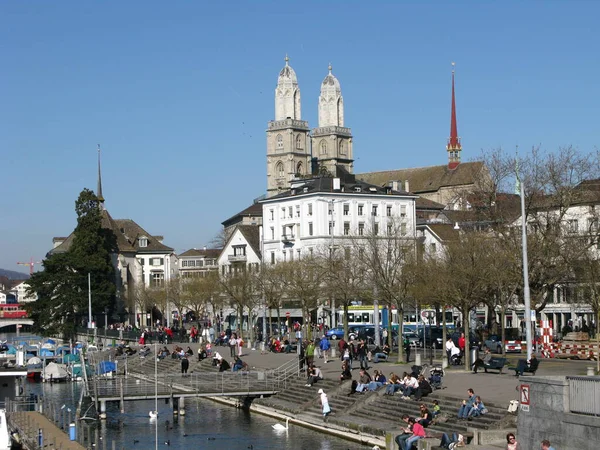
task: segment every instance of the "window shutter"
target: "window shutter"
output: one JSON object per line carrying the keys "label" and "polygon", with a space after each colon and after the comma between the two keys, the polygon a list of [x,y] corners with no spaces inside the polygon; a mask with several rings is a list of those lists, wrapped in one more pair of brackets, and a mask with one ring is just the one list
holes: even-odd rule
{"label": "window shutter", "polygon": [[164,258],[160,258],[160,262],[159,265],[164,265]]}

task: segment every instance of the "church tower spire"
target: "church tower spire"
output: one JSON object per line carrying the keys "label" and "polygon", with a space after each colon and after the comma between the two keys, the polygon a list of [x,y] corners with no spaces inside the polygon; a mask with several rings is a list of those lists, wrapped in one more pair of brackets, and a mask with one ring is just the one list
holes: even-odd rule
{"label": "church tower spire", "polygon": [[101,167],[101,150],[100,145],[99,143],[97,147],[98,151],[98,173],[97,188],[96,195],[100,203],[101,208],[103,209],[104,207],[104,198],[102,192],[102,188]]}
{"label": "church tower spire", "polygon": [[301,120],[301,112],[300,91],[296,74],[289,64],[289,57],[285,55],[285,65],[279,73],[275,94],[275,120],[269,122],[267,132],[267,196],[275,195],[280,191],[289,189],[291,180],[310,172],[310,162],[309,129],[308,122]]}
{"label": "church tower spire", "polygon": [[343,166],[349,173],[353,172],[352,136],[350,128],[344,127],[344,106],[340,83],[332,73],[332,67],[331,62],[328,66],[328,73],[322,82],[318,105],[318,128],[313,129],[312,138],[313,153],[321,167],[327,169],[332,175],[336,176],[336,166]]}
{"label": "church tower spire", "polygon": [[448,158],[448,169],[453,170],[460,164],[462,147],[458,136],[455,99],[455,72],[454,68],[455,64],[453,61],[452,66],[452,86],[451,109],[451,124],[450,135],[447,146]]}

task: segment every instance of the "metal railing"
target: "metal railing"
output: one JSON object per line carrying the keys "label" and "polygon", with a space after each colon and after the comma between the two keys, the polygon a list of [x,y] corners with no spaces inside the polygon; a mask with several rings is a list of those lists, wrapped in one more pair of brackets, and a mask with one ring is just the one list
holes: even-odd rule
{"label": "metal railing", "polygon": [[154,376],[138,374],[134,376],[115,376],[110,378],[94,377],[94,388],[91,393],[99,399],[107,398],[116,399],[139,398],[143,397],[152,398],[157,394],[161,397],[167,396],[192,395],[233,395],[237,396],[248,395],[277,391],[281,383],[273,371],[255,372],[216,372],[196,373],[184,375],[180,374],[159,374],[155,382]]}
{"label": "metal railing", "polygon": [[600,416],[600,377],[566,376],[569,383],[569,398],[570,412],[595,416]]}

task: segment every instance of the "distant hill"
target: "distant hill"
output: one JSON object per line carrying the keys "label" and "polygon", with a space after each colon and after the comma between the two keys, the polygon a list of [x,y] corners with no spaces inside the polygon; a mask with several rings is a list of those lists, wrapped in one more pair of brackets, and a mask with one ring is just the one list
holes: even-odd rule
{"label": "distant hill", "polygon": [[10,270],[2,269],[0,267],[0,277],[4,276],[5,277],[9,279],[16,280],[25,280],[30,278],[29,274]]}

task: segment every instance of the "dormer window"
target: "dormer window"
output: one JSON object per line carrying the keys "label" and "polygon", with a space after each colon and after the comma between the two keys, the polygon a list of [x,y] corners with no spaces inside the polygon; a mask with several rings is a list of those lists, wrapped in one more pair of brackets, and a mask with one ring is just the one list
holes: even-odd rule
{"label": "dormer window", "polygon": [[143,236],[139,238],[139,243],[138,243],[140,248],[144,248],[148,246],[148,238],[144,236]]}

